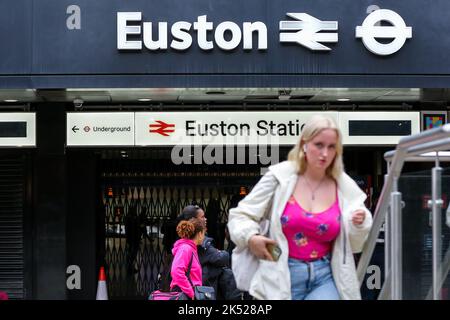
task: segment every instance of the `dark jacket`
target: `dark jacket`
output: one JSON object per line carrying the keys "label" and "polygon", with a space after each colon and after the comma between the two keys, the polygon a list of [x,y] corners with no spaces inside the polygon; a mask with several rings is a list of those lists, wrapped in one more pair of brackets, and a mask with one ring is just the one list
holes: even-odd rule
{"label": "dark jacket", "polygon": [[217,300],[238,300],[241,296],[241,292],[237,289],[234,277],[230,268],[230,256],[228,252],[223,250],[219,250],[213,246],[213,239],[209,237],[205,237],[202,245],[198,247],[198,253],[200,262],[202,266],[203,285],[214,287],[216,294]]}
{"label": "dark jacket", "polygon": [[230,261],[229,253],[223,250],[220,250],[214,247],[213,239],[206,236],[201,246],[198,246],[198,251],[200,262],[202,266],[203,270],[203,283],[208,286],[208,282],[215,281],[218,276],[221,272],[223,267],[229,267],[229,259]]}

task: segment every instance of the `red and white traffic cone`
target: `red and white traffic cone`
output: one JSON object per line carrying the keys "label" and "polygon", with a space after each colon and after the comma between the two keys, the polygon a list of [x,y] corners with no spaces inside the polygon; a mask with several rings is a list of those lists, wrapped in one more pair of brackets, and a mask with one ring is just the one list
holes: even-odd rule
{"label": "red and white traffic cone", "polygon": [[96,300],[108,300],[108,296],[106,280],[106,276],[105,272],[104,267],[101,267],[100,269],[99,276],[98,285],[97,289]]}

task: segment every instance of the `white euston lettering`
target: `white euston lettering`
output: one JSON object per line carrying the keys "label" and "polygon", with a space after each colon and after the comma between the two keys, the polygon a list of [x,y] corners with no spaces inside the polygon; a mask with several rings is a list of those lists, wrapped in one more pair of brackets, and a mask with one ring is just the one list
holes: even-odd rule
{"label": "white euston lettering", "polygon": [[[208,21],[206,15],[197,16],[197,21],[193,23],[182,21],[178,21],[172,24],[170,31],[171,38],[170,48],[181,51],[186,50],[191,47],[193,41],[193,37],[190,32],[192,28],[197,34],[197,43],[200,49],[206,51],[214,49],[214,43],[221,49],[226,51],[235,50],[242,42],[244,50],[253,50],[253,35],[256,34],[257,38],[257,50],[267,50],[267,26],[262,22],[244,22],[242,28],[234,22],[228,21],[222,22],[218,24],[215,30],[213,22]],[[142,50],[142,41],[147,49],[153,51],[168,49],[169,38],[167,22],[158,22],[158,39],[153,39],[153,22],[142,22],[142,12],[117,12],[117,48],[120,50]],[[129,35],[136,36],[140,36],[142,39],[128,40]],[[230,38],[226,39],[227,32],[231,34]],[[142,23],[142,31],[141,26],[135,23]],[[133,21],[135,24],[128,24]]]}
{"label": "white euston lettering", "polygon": [[188,31],[191,29],[192,24],[188,22],[183,21],[179,21],[179,22],[174,23],[171,28],[171,32],[174,39],[171,43],[170,47],[176,50],[185,50],[189,48],[192,44],[192,38]]}
{"label": "white euston lettering", "polygon": [[[221,49],[226,50],[232,50],[238,47],[240,43],[242,38],[242,34],[241,30],[237,24],[233,22],[227,21],[219,24],[215,31],[215,39],[217,44]],[[225,38],[225,31],[230,31],[232,35],[230,40],[228,42]]]}
{"label": "white euston lettering", "polygon": [[142,17],[140,12],[117,12],[117,48],[120,50],[142,50],[142,41],[128,41],[127,38],[128,35],[141,35],[141,26],[128,26],[127,23],[129,21],[141,21]]}
{"label": "white euston lettering", "polygon": [[144,22],[143,27],[143,34],[144,44],[146,48],[150,50],[154,50],[167,49],[167,22],[159,22],[158,25],[158,40],[153,40],[152,29],[152,22]]}
{"label": "white euston lettering", "polygon": [[207,22],[207,15],[197,17],[197,22],[194,22],[194,28],[197,32],[197,39],[199,47],[203,50],[209,50],[213,49],[213,42],[207,40],[207,32],[211,30],[213,30],[213,23],[211,22]]}

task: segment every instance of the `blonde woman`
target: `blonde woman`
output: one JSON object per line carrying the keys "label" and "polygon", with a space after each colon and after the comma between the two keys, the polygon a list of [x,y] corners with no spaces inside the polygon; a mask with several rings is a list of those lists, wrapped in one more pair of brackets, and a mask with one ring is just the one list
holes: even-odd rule
{"label": "blonde woman", "polygon": [[[372,223],[371,215],[364,205],[366,195],[343,170],[342,156],[343,152],[341,133],[333,120],[324,116],[314,116],[305,125],[299,140],[295,147],[290,151],[287,161],[271,166],[267,172],[248,195],[234,208],[230,210],[228,226],[231,238],[238,248],[248,247],[253,254],[260,259],[258,269],[252,278],[249,293],[257,299],[327,300],[350,299],[361,299],[353,253],[360,252],[366,239]],[[260,234],[260,221],[266,216],[270,217],[269,237]],[[277,245],[281,250],[281,254],[275,262],[267,245]]]}

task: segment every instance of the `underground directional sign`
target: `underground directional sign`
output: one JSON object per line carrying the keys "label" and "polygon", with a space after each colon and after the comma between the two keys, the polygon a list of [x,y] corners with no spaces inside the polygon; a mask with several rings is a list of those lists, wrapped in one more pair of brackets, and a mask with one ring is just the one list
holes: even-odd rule
{"label": "underground directional sign", "polygon": [[134,112],[94,112],[90,113],[70,112],[67,115],[67,146],[134,146]]}

